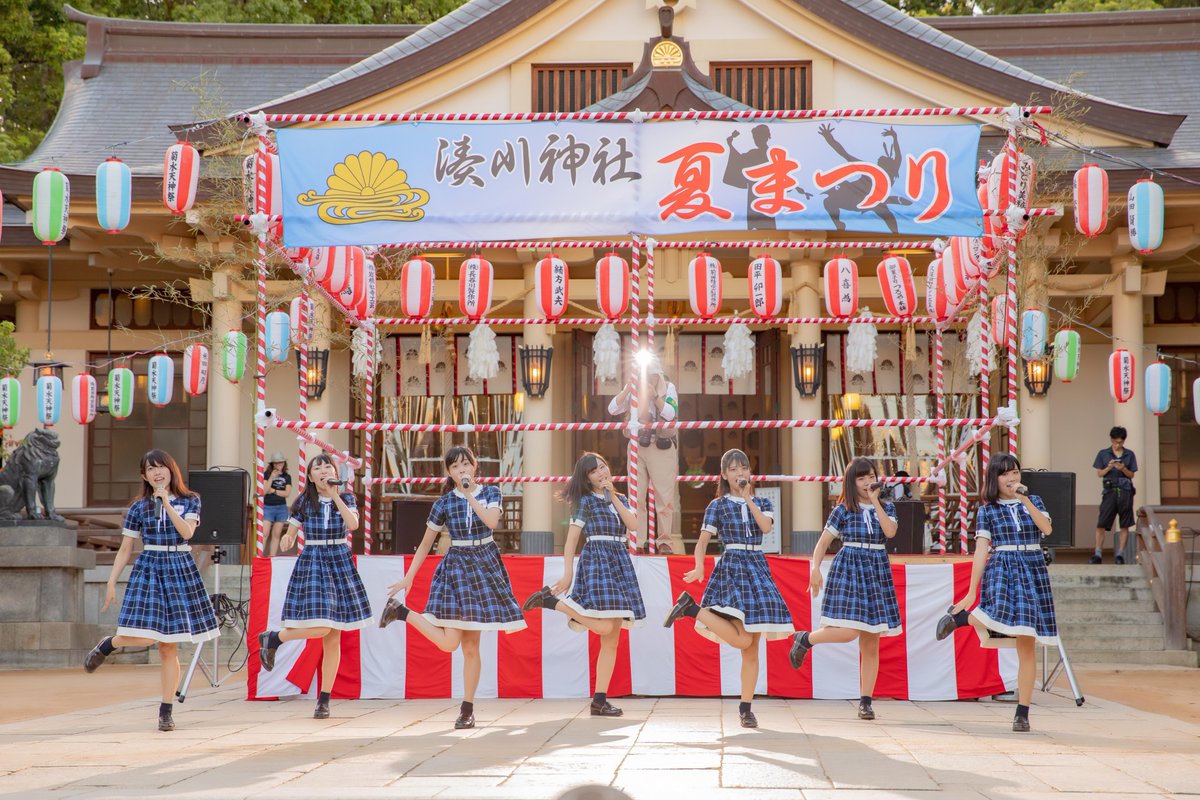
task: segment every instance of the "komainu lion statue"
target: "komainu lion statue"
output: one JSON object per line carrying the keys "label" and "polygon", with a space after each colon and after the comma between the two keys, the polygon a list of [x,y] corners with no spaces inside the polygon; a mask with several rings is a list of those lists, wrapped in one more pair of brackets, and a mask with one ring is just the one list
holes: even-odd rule
{"label": "komainu lion statue", "polygon": [[[44,428],[36,428],[30,432],[16,449],[0,471],[0,519],[11,520],[23,517],[33,519],[43,517],[60,522],[65,519],[56,512],[54,505],[55,480],[60,461],[59,450],[59,438],[55,432]],[[38,512],[38,498],[40,494],[43,513]]]}

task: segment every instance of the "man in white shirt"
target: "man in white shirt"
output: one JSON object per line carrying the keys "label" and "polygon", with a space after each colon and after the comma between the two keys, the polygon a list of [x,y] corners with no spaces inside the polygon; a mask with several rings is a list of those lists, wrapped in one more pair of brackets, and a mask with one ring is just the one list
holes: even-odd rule
{"label": "man in white shirt", "polygon": [[[675,527],[679,465],[678,436],[675,430],[642,430],[639,437],[637,501],[638,517],[638,543],[641,547],[647,540],[646,498],[648,485],[652,485],[655,493],[657,551],[661,554],[684,554],[682,538]],[[659,362],[655,359],[645,370],[645,379],[637,391],[638,419],[642,425],[675,420],[678,412],[678,395],[675,385],[667,379]],[[632,415],[631,405],[633,385],[629,384],[609,402],[608,411],[613,416]]]}

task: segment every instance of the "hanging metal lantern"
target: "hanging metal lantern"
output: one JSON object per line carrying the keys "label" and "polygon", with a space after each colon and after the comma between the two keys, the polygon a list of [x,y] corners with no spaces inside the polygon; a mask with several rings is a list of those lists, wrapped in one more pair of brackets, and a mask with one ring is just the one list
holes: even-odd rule
{"label": "hanging metal lantern", "polygon": [[149,360],[147,374],[148,398],[152,405],[160,407],[168,405],[171,401],[173,396],[174,376],[175,369],[173,359],[165,353],[153,355]]}
{"label": "hanging metal lantern", "polygon": [[534,294],[539,308],[543,317],[556,320],[564,314],[569,300],[569,274],[567,264],[561,259],[552,254],[536,262],[534,276]]}
{"label": "hanging metal lantern", "polygon": [[200,171],[200,156],[196,148],[189,142],[180,141],[167,149],[164,161],[163,188],[163,201],[166,208],[174,214],[182,215],[192,208],[197,197],[198,179]]}
{"label": "hanging metal lantern", "polygon": [[748,270],[748,286],[751,311],[761,319],[769,319],[778,315],[782,307],[783,295],[783,285],[782,268],[779,261],[768,255],[762,255],[750,262]]}
{"label": "hanging metal lantern", "polygon": [[185,348],[183,360],[183,389],[189,396],[198,396],[205,393],[208,379],[210,354],[207,346],[200,344],[191,344]]}
{"label": "hanging metal lantern", "polygon": [[1109,184],[1107,172],[1095,164],[1086,164],[1076,171],[1073,181],[1074,218],[1076,229],[1087,238],[1093,238],[1104,232],[1108,219],[1108,200]]}
{"label": "hanging metal lantern", "polygon": [[234,383],[238,382],[244,377],[248,344],[246,335],[240,331],[229,331],[224,334],[222,345],[222,372],[227,381]]}
{"label": "hanging metal lantern", "polygon": [[401,272],[401,290],[400,301],[403,316],[411,318],[426,318],[431,313],[435,295],[435,274],[433,264],[421,258],[413,258],[404,263]]}
{"label": "hanging metal lantern", "polygon": [[1172,389],[1172,374],[1170,368],[1166,363],[1159,361],[1147,366],[1145,373],[1145,393],[1147,409],[1156,416],[1161,416],[1170,409]]}
{"label": "hanging metal lantern", "polygon": [[1034,308],[1029,308],[1023,312],[1021,321],[1020,344],[1021,356],[1028,360],[1041,359],[1045,354],[1047,334],[1047,317],[1044,311]]}
{"label": "hanging metal lantern", "polygon": [[6,429],[10,429],[19,424],[21,399],[21,392],[20,381],[14,376],[8,375],[0,379],[0,424]]}
{"label": "hanging metal lantern", "polygon": [[906,258],[896,255],[890,255],[882,260],[876,268],[884,303],[890,316],[899,317],[907,317],[912,315],[916,306],[916,297],[911,267]]}
{"label": "hanging metal lantern", "polygon": [[87,373],[77,374],[72,380],[71,407],[72,416],[77,423],[85,425],[93,421],[97,412],[98,396],[97,383],[95,377]]}
{"label": "hanging metal lantern", "polygon": [[851,317],[857,313],[859,294],[859,277],[857,264],[852,260],[843,256],[838,256],[826,262],[824,266],[824,293],[825,305],[829,316],[840,318]]}
{"label": "hanging metal lantern", "polygon": [[55,375],[41,376],[37,382],[36,389],[38,408],[38,421],[44,426],[51,426],[57,424],[60,419],[63,387],[61,379]]}
{"label": "hanging metal lantern", "polygon": [[1077,377],[1078,373],[1081,349],[1081,338],[1079,333],[1071,329],[1064,329],[1057,332],[1054,341],[1054,355],[1055,377],[1063,383],[1071,382]]}
{"label": "hanging metal lantern", "polygon": [[494,272],[492,264],[487,260],[479,256],[475,256],[462,261],[459,277],[459,304],[463,314],[473,321],[477,321],[486,315],[490,309],[492,301],[494,280]]}
{"label": "hanging metal lantern", "polygon": [[96,176],[96,193],[97,217],[100,227],[112,234],[117,234],[129,225],[131,210],[131,171],[128,165],[116,158],[108,158],[98,166]]}
{"label": "hanging metal lantern", "polygon": [[114,419],[125,419],[132,413],[135,391],[135,378],[131,369],[127,367],[117,367],[110,370],[108,377],[108,391],[109,413]]}
{"label": "hanging metal lantern", "polygon": [[290,344],[290,318],[288,312],[278,310],[270,312],[266,315],[265,330],[265,347],[268,360],[274,363],[282,363],[288,361]]}
{"label": "hanging metal lantern", "polygon": [[701,252],[688,263],[688,275],[689,299],[693,315],[705,319],[710,319],[720,310],[722,299],[722,281],[721,266],[718,260],[709,253]]}
{"label": "hanging metal lantern", "polygon": [[1126,403],[1133,397],[1135,389],[1135,362],[1134,357],[1130,351],[1120,347],[1109,356],[1109,384],[1110,394],[1117,403]]}
{"label": "hanging metal lantern", "polygon": [[596,262],[596,294],[599,307],[609,320],[614,320],[624,314],[630,302],[630,264],[616,253],[610,252]]}
{"label": "hanging metal lantern", "polygon": [[49,246],[55,245],[64,238],[68,225],[70,206],[70,187],[69,178],[56,168],[46,168],[34,176],[32,198],[32,227],[35,238],[43,244]]}
{"label": "hanging metal lantern", "polygon": [[1140,180],[1131,187],[1128,194],[1128,227],[1131,246],[1140,253],[1147,254],[1159,248],[1163,242],[1164,224],[1164,195],[1161,186],[1148,177]]}

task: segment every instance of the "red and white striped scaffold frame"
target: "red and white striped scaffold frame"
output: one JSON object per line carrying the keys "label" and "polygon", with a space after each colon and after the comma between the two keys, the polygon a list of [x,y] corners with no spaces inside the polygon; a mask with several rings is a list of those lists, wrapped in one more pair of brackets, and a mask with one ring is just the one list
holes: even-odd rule
{"label": "red and white striped scaffold frame", "polygon": [[[302,290],[302,301],[299,315],[298,366],[299,370],[298,413],[301,420],[308,420],[308,370],[310,329],[312,322],[309,318],[311,295],[307,287]],[[307,479],[307,454],[305,446],[306,440],[298,434],[297,439],[298,457],[297,480],[297,491],[303,494]],[[305,533],[302,527],[297,532],[297,551],[302,552],[305,542]]]}
{"label": "red and white striped scaffold frame", "polygon": [[[629,386],[631,386],[629,419],[633,426],[628,441],[628,464],[629,482],[628,487],[632,511],[636,518],[638,512],[639,445],[637,432],[639,403],[637,391],[639,386],[638,378],[639,360],[635,357],[630,359]],[[639,353],[639,335],[640,307],[639,302],[641,274],[640,267],[640,242],[636,239],[631,243],[630,309],[631,313],[630,326],[631,353],[635,356]],[[637,531],[629,531],[629,547],[631,553],[637,553]],[[647,493],[647,529],[650,519]]]}
{"label": "red and white striped scaffold frame", "polygon": [[[793,482],[816,483],[841,483],[844,476],[804,475],[788,475],[769,474],[750,476],[752,483],[778,483]],[[526,483],[565,483],[570,479],[570,475],[556,475],[552,476],[516,476],[478,477],[474,480],[479,483],[500,485]],[[396,477],[392,478],[372,478],[371,483],[375,485],[399,485],[438,486],[445,482],[445,477]],[[888,484],[915,484],[925,482],[937,482],[933,477],[886,477],[881,480]],[[677,476],[677,482],[716,482],[721,479],[721,475],[699,475],[690,474]],[[628,482],[628,476],[611,476],[614,482]]]}
{"label": "red and white striped scaffold frame", "polygon": [[[935,418],[942,419],[945,415],[944,374],[944,349],[943,332],[939,327],[935,332],[934,344],[935,358]],[[938,524],[937,542],[940,552],[945,553],[947,549],[946,535],[947,531],[947,489],[944,481],[938,484],[937,504]],[[945,429],[939,428],[936,432],[937,457],[940,461],[945,458],[946,436]]]}
{"label": "red and white striped scaffold frame", "polygon": [[[1010,222],[1007,227],[1005,235],[1005,246],[1007,259],[1006,306],[1006,335],[1007,355],[1008,403],[1015,406],[1018,392],[1017,363],[1017,283],[1016,274],[1017,266],[1016,251],[1018,240],[1017,230],[1018,226]],[[1019,197],[1018,184],[1018,164],[1020,153],[1017,146],[1016,131],[1010,130],[1006,141],[1009,191],[1008,195],[1010,204],[1006,212],[1016,208],[1012,203],[1013,198]],[[1018,441],[1016,427],[1011,427],[1008,431],[1007,449],[1009,454],[1016,457]]]}
{"label": "red and white striped scaffold frame", "polygon": [[[261,230],[256,238],[256,354],[255,395],[258,406],[266,405],[266,379],[267,363],[265,338],[266,318],[266,286],[267,264],[266,232]],[[266,435],[265,428],[256,421],[255,430],[255,484],[256,488],[255,525],[256,555],[263,556],[265,547],[265,483]],[[269,166],[269,149],[273,146],[265,135],[260,135],[256,156],[254,208],[258,214],[265,214],[269,207],[267,177]]]}

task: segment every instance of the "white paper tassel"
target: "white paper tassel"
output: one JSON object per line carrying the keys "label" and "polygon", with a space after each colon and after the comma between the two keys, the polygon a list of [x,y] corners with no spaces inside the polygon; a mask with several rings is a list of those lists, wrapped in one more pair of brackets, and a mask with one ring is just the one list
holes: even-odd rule
{"label": "white paper tassel", "polygon": [[[970,376],[977,377],[982,373],[982,358],[983,354],[982,347],[982,306],[968,321],[966,348]],[[989,373],[996,368],[996,355],[994,345],[989,335],[987,342],[989,357]]]}
{"label": "white paper tassel", "polygon": [[605,323],[599,329],[593,340],[593,358],[596,376],[599,381],[606,382],[617,380],[619,375],[621,346],[619,336],[611,323]]}
{"label": "white paper tassel", "polygon": [[430,326],[423,326],[418,353],[418,363],[422,365],[429,365],[432,361],[432,332]]}
{"label": "white paper tassel", "polygon": [[488,325],[479,324],[473,329],[469,336],[469,343],[467,353],[469,378],[477,380],[489,380],[495,377],[499,371],[499,354],[496,342],[496,335]]}
{"label": "white paper tassel", "polygon": [[724,337],[724,354],[722,358],[722,368],[727,379],[736,380],[752,373],[754,368],[754,357],[755,351],[753,335],[745,323],[733,323]]}
{"label": "white paper tassel", "polygon": [[878,331],[875,325],[871,323],[854,322],[850,324],[846,341],[845,364],[846,371],[850,373],[864,373],[873,371],[876,360]]}
{"label": "white paper tassel", "polygon": [[[351,349],[352,359],[352,371],[355,377],[364,378],[368,375],[370,368],[368,337],[368,331],[363,328],[356,328],[352,335]],[[382,348],[378,337],[376,337],[375,358],[375,365],[381,364],[382,359]]]}

